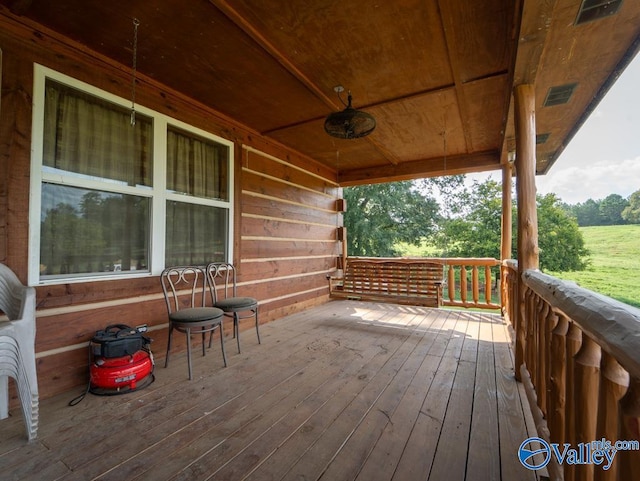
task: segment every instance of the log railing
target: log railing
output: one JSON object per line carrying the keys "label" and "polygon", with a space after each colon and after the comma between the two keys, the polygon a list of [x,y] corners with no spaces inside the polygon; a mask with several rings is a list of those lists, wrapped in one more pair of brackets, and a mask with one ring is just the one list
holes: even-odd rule
{"label": "log railing", "polygon": [[[422,261],[429,264],[441,264],[443,268],[443,292],[442,305],[454,307],[488,309],[501,309],[501,304],[494,297],[500,298],[502,292],[500,272],[500,261],[493,258],[411,258],[412,262]],[[347,265],[350,260],[370,260],[378,262],[386,260],[391,261],[401,259],[395,258],[347,257],[346,261]]]}
{"label": "log railing", "polygon": [[570,480],[640,480],[640,450],[636,450],[640,439],[640,310],[582,288],[571,282],[563,281],[534,270],[525,271],[521,280],[525,292],[523,305],[519,305],[516,297],[518,277],[515,262],[506,262],[503,267],[505,314],[514,327],[516,340],[516,367],[527,390],[539,435],[551,443],[558,443],[561,453],[566,446],[584,454],[596,451],[593,441],[622,442],[620,450],[608,452],[614,456],[612,462],[600,455],[586,459],[584,464],[566,456],[559,464],[553,455],[547,468],[552,478]]}
{"label": "log railing", "polygon": [[444,265],[446,284],[443,305],[456,307],[490,309],[501,309],[500,303],[493,300],[493,294],[501,295],[499,268],[501,262],[493,258],[444,258],[440,260]]}

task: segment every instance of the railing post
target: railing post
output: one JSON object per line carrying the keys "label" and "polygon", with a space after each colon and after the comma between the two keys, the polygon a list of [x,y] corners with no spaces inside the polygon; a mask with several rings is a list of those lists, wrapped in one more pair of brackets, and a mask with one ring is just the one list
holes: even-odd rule
{"label": "railing post", "polygon": [[478,266],[474,265],[472,267],[472,292],[473,300],[475,304],[478,304],[479,300],[479,275]]}
{"label": "railing post", "polygon": [[[566,353],[567,357],[566,378],[566,394],[567,398],[566,407],[566,425],[565,432],[566,442],[574,446],[576,445],[576,412],[575,407],[576,403],[575,398],[575,356],[579,350],[582,342],[582,332],[574,322],[570,322],[566,338],[567,342]],[[565,464],[564,467],[565,481],[575,481],[575,471],[573,465]]]}
{"label": "railing post", "polygon": [[492,302],[492,285],[493,277],[491,271],[491,267],[489,266],[485,266],[485,302],[488,304]]}
{"label": "railing post", "polygon": [[[576,438],[577,444],[586,443],[596,440],[596,428],[598,409],[601,350],[599,345],[588,336],[583,335],[582,345],[575,357],[575,364],[574,407],[576,418]],[[576,478],[580,481],[591,481],[594,477],[594,464],[579,464],[575,468]]]}
{"label": "railing post", "polygon": [[[629,383],[629,374],[620,365],[613,356],[603,350],[602,355],[598,409],[598,413],[596,437],[597,440],[605,439],[612,442],[617,441],[619,434],[618,424],[619,420],[619,402],[627,390]],[[609,469],[605,470],[601,467],[595,469],[595,479],[598,481],[613,481],[617,480],[618,462],[613,462]]]}
{"label": "railing post", "polygon": [[538,338],[538,352],[539,356],[538,361],[538,386],[536,387],[538,394],[539,406],[545,417],[548,417],[547,399],[549,367],[550,337],[550,333],[553,328],[552,323],[556,320],[552,318],[552,311],[549,305],[540,298],[538,298],[539,311]]}
{"label": "railing post", "polygon": [[[632,440],[640,440],[640,378],[631,377],[628,390],[620,402],[619,440],[627,441]],[[631,450],[617,451],[615,462],[618,464],[618,479],[621,481],[637,481],[640,477],[640,451]]]}
{"label": "railing post", "polygon": [[460,298],[463,303],[467,303],[467,273],[466,266],[462,265],[460,267]]}
{"label": "railing post", "polygon": [[565,433],[566,399],[566,367],[567,363],[566,344],[566,338],[569,327],[569,323],[566,317],[561,315],[558,320],[551,334],[550,373],[550,385],[548,405],[548,411],[549,427],[553,441],[557,442],[561,445],[566,442]]}

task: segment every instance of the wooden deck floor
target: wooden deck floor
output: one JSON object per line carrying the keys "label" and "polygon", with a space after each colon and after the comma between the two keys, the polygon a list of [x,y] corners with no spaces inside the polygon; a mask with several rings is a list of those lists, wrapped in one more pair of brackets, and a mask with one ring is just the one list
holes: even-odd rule
{"label": "wooden deck floor", "polygon": [[[231,338],[227,342],[228,368],[223,368],[218,342],[204,358],[194,355],[194,381],[188,381],[185,354],[175,354],[168,369],[157,365],[155,383],[143,390],[120,396],[103,397],[90,394],[74,408],[66,405],[78,392],[41,402],[39,440],[28,444],[19,412],[0,423],[0,478],[4,480],[233,480],[401,480],[533,480],[536,476],[522,467],[517,458],[518,445],[529,436],[525,419],[529,412],[524,395],[514,380],[512,358],[507,331],[499,316],[477,313],[335,300],[325,305],[261,326],[262,345],[258,345],[253,330],[242,331],[243,353],[238,355]],[[159,354],[164,346],[154,346]]]}

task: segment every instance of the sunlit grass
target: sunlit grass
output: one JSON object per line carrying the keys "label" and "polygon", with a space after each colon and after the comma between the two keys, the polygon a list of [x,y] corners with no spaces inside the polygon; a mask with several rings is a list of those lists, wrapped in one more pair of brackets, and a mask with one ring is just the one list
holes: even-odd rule
{"label": "sunlit grass", "polygon": [[636,307],[640,307],[640,225],[626,225],[622,226],[607,226],[585,227],[580,228],[584,238],[586,247],[590,252],[590,266],[584,271],[577,271],[557,273],[549,272],[553,275],[562,279],[574,281],[582,287],[600,293]]}

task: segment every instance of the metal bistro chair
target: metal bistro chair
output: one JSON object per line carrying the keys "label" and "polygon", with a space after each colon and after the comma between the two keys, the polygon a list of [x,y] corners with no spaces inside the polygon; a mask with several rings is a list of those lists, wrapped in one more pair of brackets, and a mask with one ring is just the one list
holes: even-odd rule
{"label": "metal bistro chair", "polygon": [[223,330],[223,311],[219,308],[207,306],[207,297],[210,297],[212,303],[214,299],[211,287],[208,282],[206,268],[197,266],[168,267],[161,273],[161,281],[167,307],[169,320],[169,329],[165,362],[165,368],[168,364],[173,330],[185,333],[187,338],[187,352],[189,379],[192,380],[191,334],[201,334],[203,357],[205,353],[205,334],[210,333],[209,347],[211,347],[212,335],[216,329],[220,329],[221,349],[225,367],[227,366]]}
{"label": "metal bistro chair", "polygon": [[[255,325],[259,344],[261,343],[259,330],[258,313],[258,300],[252,297],[238,297],[236,287],[236,270],[232,263],[217,262],[211,263],[207,266],[208,279],[213,288],[214,298],[214,305],[224,311],[225,315],[233,318],[234,326],[234,337],[236,337],[238,350],[240,354],[239,323],[240,319],[255,318]],[[248,314],[241,315],[244,311]]]}

